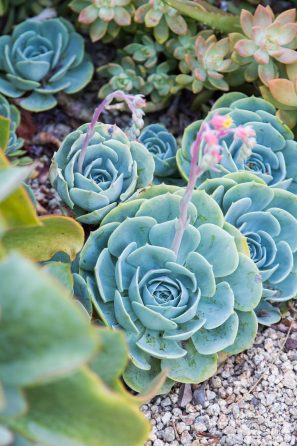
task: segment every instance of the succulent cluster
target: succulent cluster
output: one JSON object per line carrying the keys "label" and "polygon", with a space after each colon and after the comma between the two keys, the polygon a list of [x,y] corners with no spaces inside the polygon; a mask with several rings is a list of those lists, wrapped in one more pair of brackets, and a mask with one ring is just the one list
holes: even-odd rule
{"label": "succulent cluster", "polygon": [[153,34],[157,42],[162,44],[168,40],[171,31],[177,35],[185,35],[189,29],[186,21],[184,18],[176,9],[169,6],[162,0],[149,0],[135,10],[135,23],[144,23],[147,28],[153,28]]}
{"label": "succulent cluster", "polygon": [[153,180],[154,166],[153,157],[142,144],[132,141],[115,125],[109,125],[100,123],[96,125],[94,134],[89,142],[81,171],[79,171],[78,162],[88,127],[87,123],[67,136],[53,158],[51,169],[51,181],[62,199],[73,211],[80,222],[91,224],[98,224],[107,213],[119,204],[131,198],[139,188],[147,186]]}
{"label": "succulent cluster", "polygon": [[[157,58],[155,52],[145,55],[144,48],[139,49],[132,57],[127,55],[117,60],[113,63],[106,64],[97,69],[97,72],[104,77],[109,78],[109,81],[100,88],[98,97],[102,98],[116,90],[120,89],[127,93],[134,94],[140,93],[145,95],[150,98],[150,102],[154,104],[165,104],[171,94],[171,91],[175,83],[175,76],[172,69],[176,66],[175,60],[170,60],[157,64]],[[124,50],[127,48],[127,53],[131,53],[131,48],[135,44],[129,44]],[[146,57],[148,62],[143,64]]]}
{"label": "succulent cluster", "polygon": [[260,322],[267,325],[276,322],[280,319],[279,309],[269,306],[268,302],[281,302],[294,298],[297,293],[296,261],[297,245],[297,195],[284,190],[267,186],[264,181],[246,172],[226,175],[222,178],[206,180],[200,187],[215,198],[224,214],[226,222],[237,228],[246,238],[251,258],[255,263],[260,271],[263,283],[263,292],[262,301],[257,312]]}
{"label": "succulent cluster", "polygon": [[168,376],[171,380],[185,382],[202,382],[216,371],[219,352],[236,353],[250,346],[256,334],[257,324],[254,309],[259,302],[262,294],[262,285],[256,265],[247,255],[248,251],[245,239],[236,229],[225,223],[222,212],[216,202],[203,191],[195,191],[190,208],[190,222],[184,234],[179,252],[175,254],[172,247],[183,189],[171,186],[154,186],[137,199],[121,204],[106,216],[99,229],[91,233],[80,255],[80,273],[85,280],[95,307],[103,321],[108,325],[123,329],[127,336],[132,363],[123,377],[132,388],[139,390],[143,387],[146,375],[152,369],[156,371],[169,368]]}
{"label": "succulent cluster", "polygon": [[230,44],[228,38],[225,38],[218,41],[214,35],[210,35],[206,40],[202,35],[198,35],[195,41],[195,54],[184,54],[184,62],[185,68],[182,69],[186,72],[177,76],[176,80],[178,85],[184,88],[186,87],[191,89],[195,93],[200,92],[203,88],[212,89],[216,89],[225,91],[229,91],[229,86],[223,75],[227,73],[236,70],[236,65],[230,60]]}
{"label": "succulent cluster", "polygon": [[75,12],[79,13],[78,20],[80,23],[89,27],[89,33],[92,41],[95,42],[105,37],[106,41],[114,39],[120,31],[121,27],[125,27],[131,25],[131,17],[135,9],[132,0],[72,0],[70,6]]}
{"label": "succulent cluster", "polygon": [[[223,147],[222,158],[216,171],[207,172],[200,180],[212,177],[221,177],[230,172],[247,171],[256,175],[265,181],[269,186],[286,188],[290,191],[297,193],[296,175],[297,159],[297,143],[292,132],[277,118],[274,106],[261,98],[249,97],[241,93],[227,93],[217,100],[207,118],[206,122],[216,113],[220,115],[229,115],[235,125],[251,126],[255,132],[256,144],[249,155],[245,158],[241,157],[242,141],[231,135],[221,139],[221,143]],[[187,178],[189,174],[191,154],[190,147],[203,121],[196,121],[185,130],[181,147],[177,154],[177,163],[183,177]]]}
{"label": "succulent cluster", "polygon": [[62,91],[71,95],[82,89],[91,79],[93,72],[93,66],[84,49],[84,41],[81,35],[75,32],[73,26],[64,19],[51,19],[41,22],[29,19],[14,28],[11,36],[5,35],[0,37],[0,92],[6,96],[13,98],[18,98],[18,103],[24,108],[31,111],[40,111],[49,109],[58,104],[54,94]]}
{"label": "succulent cluster", "polygon": [[296,16],[296,9],[288,10],[282,13],[275,18],[274,14],[270,6],[266,6],[258,5],[254,15],[246,10],[242,10],[240,18],[242,29],[245,35],[235,34],[230,34],[230,38],[234,45],[234,60],[240,65],[245,65],[245,77],[248,82],[254,81],[259,77],[265,86],[269,81],[279,76],[279,68],[278,63],[285,64],[291,64],[297,62],[297,51],[294,50],[297,46],[297,27],[295,22]]}
{"label": "succulent cluster", "polygon": [[22,138],[17,138],[16,131],[20,123],[20,114],[18,110],[15,106],[10,104],[6,99],[6,98],[0,95],[0,116],[4,116],[10,120],[10,131],[8,144],[5,151],[6,155],[10,156],[18,151],[22,147],[24,142]]}

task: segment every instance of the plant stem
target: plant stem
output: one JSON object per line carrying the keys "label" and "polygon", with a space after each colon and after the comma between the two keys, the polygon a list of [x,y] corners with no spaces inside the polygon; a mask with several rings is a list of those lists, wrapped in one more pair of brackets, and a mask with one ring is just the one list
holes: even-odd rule
{"label": "plant stem", "polygon": [[101,114],[104,109],[111,101],[106,98],[101,103],[95,110],[93,114],[91,122],[88,127],[86,135],[84,139],[82,149],[79,157],[78,164],[78,172],[82,174],[82,169],[88,145],[94,133],[95,127]]}
{"label": "plant stem", "polygon": [[108,95],[95,110],[90,123],[88,127],[86,135],[84,139],[82,149],[78,161],[78,172],[82,173],[83,164],[88,146],[90,141],[93,136],[95,129],[95,127],[102,112],[115,98],[120,99],[126,102],[129,108],[132,113],[132,119],[136,123],[136,127],[141,128],[143,125],[143,121],[141,118],[144,113],[141,109],[145,106],[145,101],[142,95],[131,95],[127,94],[120,90],[117,90]]}
{"label": "plant stem", "polygon": [[189,178],[187,186],[184,194],[181,200],[180,205],[180,213],[179,218],[177,222],[177,226],[175,235],[172,246],[172,249],[177,256],[180,247],[185,230],[188,224],[188,211],[196,184],[197,180],[201,175],[203,173],[203,169],[198,165],[198,158],[200,147],[202,142],[203,134],[203,126],[202,126],[192,146],[192,154],[190,170]]}
{"label": "plant stem", "polygon": [[209,6],[205,7],[206,2],[201,1],[197,2],[185,0],[164,0],[166,4],[178,10],[181,14],[186,15],[206,25],[223,33],[236,32],[242,32],[240,24],[239,16],[233,15],[222,11],[218,8],[212,7],[210,10]]}

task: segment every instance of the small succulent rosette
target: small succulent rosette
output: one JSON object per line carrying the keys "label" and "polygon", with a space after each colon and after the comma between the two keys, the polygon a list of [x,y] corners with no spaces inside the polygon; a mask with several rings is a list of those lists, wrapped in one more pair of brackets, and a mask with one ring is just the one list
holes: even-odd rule
{"label": "small succulent rosette", "polygon": [[234,47],[234,51],[232,58],[240,65],[244,66],[244,76],[247,82],[253,82],[259,77],[264,84],[268,86],[271,79],[277,78],[281,69],[280,64],[285,65],[289,65],[297,62],[296,39],[297,35],[296,20],[296,9],[292,8],[282,12],[276,18],[270,6],[257,5],[254,15],[249,11],[242,9],[240,16],[240,23],[243,33],[232,33],[228,36]]}
{"label": "small succulent rosette", "polygon": [[103,38],[108,43],[117,37],[122,27],[126,27],[131,25],[132,18],[135,8],[132,0],[72,0],[69,5],[72,10],[79,14],[78,19],[79,23],[87,27],[92,42],[96,42]]}
{"label": "small succulent rosette", "polygon": [[[276,111],[273,105],[263,99],[255,97],[248,97],[241,93],[227,93],[217,100],[208,116],[206,117],[206,121],[212,118],[215,113],[221,115],[229,115],[232,119],[235,126],[248,126],[254,129],[255,133],[256,143],[247,159],[242,156],[243,141],[230,134],[220,140],[220,144],[223,148],[222,153],[222,158],[215,171],[209,171],[200,177],[199,184],[208,178],[221,177],[229,173],[245,171],[256,175],[270,186],[287,189],[295,193],[297,192],[297,143],[292,132],[279,119],[276,115]],[[177,165],[183,177],[187,179],[189,174],[191,157],[190,148],[203,122],[197,121],[186,128],[183,138],[182,147],[177,153]]]}
{"label": "small succulent rosette", "polygon": [[16,130],[20,123],[20,114],[18,110],[15,106],[10,104],[6,99],[6,98],[0,95],[0,116],[4,116],[10,120],[10,130],[9,139],[7,147],[5,151],[6,155],[10,156],[15,153],[23,146],[24,142],[22,138],[18,138],[16,134]]}
{"label": "small succulent rosette", "polygon": [[68,94],[78,93],[91,79],[93,74],[93,64],[85,53],[83,37],[76,33],[72,25],[64,19],[50,19],[42,22],[32,19],[28,19],[14,28],[11,35],[0,36],[0,92],[6,96],[18,99],[19,104],[25,109],[36,112],[51,109],[57,104],[55,94],[62,91]]}
{"label": "small succulent rosette", "polygon": [[85,280],[95,308],[106,325],[123,329],[128,339],[131,362],[124,375],[125,382],[132,388],[140,392],[161,370],[169,369],[167,381],[164,392],[176,381],[187,383],[199,383],[216,373],[219,352],[234,354],[249,347],[253,342],[257,329],[257,319],[253,309],[259,304],[262,293],[262,286],[257,266],[248,256],[246,240],[236,228],[226,224],[220,206],[203,191],[195,191],[189,208],[190,222],[185,231],[178,254],[173,253],[172,247],[183,189],[172,186],[159,185],[149,188],[136,199],[120,205],[106,216],[99,229],[91,233],[80,255],[80,275]]}
{"label": "small succulent rosette", "polygon": [[170,35],[170,31],[177,35],[186,35],[188,31],[188,25],[185,19],[176,9],[171,7],[161,0],[153,0],[155,1],[142,2],[135,12],[134,19],[136,23],[144,23],[147,28],[152,28],[154,37],[159,44],[162,44],[167,41]]}
{"label": "small succulent rosette", "polygon": [[66,137],[58,151],[54,155],[51,167],[51,180],[53,185],[62,199],[73,211],[79,222],[89,224],[98,224],[107,213],[119,204],[131,198],[139,188],[146,187],[153,180],[154,164],[153,157],[142,144],[129,140],[125,133],[115,125],[98,123],[95,128],[95,132],[88,145],[81,172],[78,169],[78,161],[89,124],[84,124]]}
{"label": "small succulent rosette", "polygon": [[178,173],[176,162],[177,142],[173,135],[161,124],[152,124],[145,127],[142,131],[139,140],[154,157],[155,165],[155,170],[154,175],[160,179],[164,179]]}
{"label": "small succulent rosette", "polygon": [[224,213],[227,223],[233,225],[246,237],[251,258],[255,263],[260,271],[263,283],[263,294],[261,302],[256,311],[260,323],[267,325],[277,322],[280,318],[280,310],[268,302],[282,302],[296,297],[297,287],[297,196],[285,190],[268,187],[262,179],[248,173],[242,172],[227,175],[223,178],[207,180],[199,187],[214,197]]}

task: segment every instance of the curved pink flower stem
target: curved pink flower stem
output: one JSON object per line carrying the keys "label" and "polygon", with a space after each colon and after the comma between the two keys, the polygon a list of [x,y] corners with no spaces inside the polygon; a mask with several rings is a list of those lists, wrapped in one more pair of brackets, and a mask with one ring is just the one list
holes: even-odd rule
{"label": "curved pink flower stem", "polygon": [[121,99],[126,102],[128,106],[132,113],[132,118],[136,123],[143,120],[142,119],[144,112],[140,109],[145,106],[145,102],[144,98],[140,95],[129,95],[120,90],[116,90],[118,91],[113,92],[107,96],[95,110],[90,124],[89,124],[86,135],[84,139],[82,149],[78,161],[78,172],[82,173],[83,164],[86,154],[89,143],[94,134],[95,128],[101,114],[106,107],[115,99]]}
{"label": "curved pink flower stem", "polygon": [[[243,159],[247,158],[250,154],[252,149],[256,142],[255,137],[255,131],[249,126],[244,127],[240,126],[233,128],[230,127],[232,123],[232,119],[228,116],[214,115],[212,119],[207,123],[203,123],[191,148],[191,160],[189,178],[185,192],[180,203],[180,213],[177,223],[175,236],[173,241],[172,248],[176,255],[178,254],[184,233],[188,224],[188,211],[197,180],[204,172],[211,169],[216,170],[216,166],[221,160],[221,147],[219,144],[219,139],[231,133],[237,138],[242,140],[244,146],[242,150]],[[203,153],[199,153],[201,148],[204,143]]]}
{"label": "curved pink flower stem", "polygon": [[198,164],[198,160],[199,152],[201,145],[203,137],[203,128],[201,128],[194,143],[193,143],[191,151],[192,155],[191,161],[189,178],[187,186],[184,194],[181,200],[180,205],[180,214],[177,223],[176,231],[172,246],[172,250],[174,251],[176,255],[178,254],[183,236],[188,223],[188,211],[189,207],[196,184],[197,180],[202,174],[204,171]]}

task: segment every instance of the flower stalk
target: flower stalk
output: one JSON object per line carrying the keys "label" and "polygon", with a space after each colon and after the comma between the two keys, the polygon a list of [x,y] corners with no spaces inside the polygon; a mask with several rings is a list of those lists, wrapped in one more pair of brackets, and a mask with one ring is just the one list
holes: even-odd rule
{"label": "flower stalk", "polygon": [[191,155],[192,153],[188,184],[180,203],[180,214],[177,223],[175,236],[173,241],[172,248],[176,255],[178,254],[184,233],[188,224],[188,211],[196,184],[199,177],[208,170],[216,170],[216,166],[220,161],[222,148],[219,142],[221,138],[225,137],[232,132],[236,138],[240,139],[243,143],[241,151],[241,156],[245,159],[250,155],[252,148],[256,143],[255,136],[255,131],[249,126],[244,127],[240,126],[234,128],[232,119],[229,115],[223,116],[216,113],[209,122],[204,122],[201,127],[191,148]]}
{"label": "flower stalk", "polygon": [[131,95],[127,94],[120,90],[110,93],[100,104],[95,110],[92,119],[90,123],[85,137],[83,142],[83,146],[78,160],[78,172],[82,174],[82,169],[88,146],[89,143],[94,134],[95,128],[101,114],[106,107],[115,99],[121,100],[125,102],[132,113],[132,125],[129,131],[129,136],[132,138],[138,136],[144,124],[143,118],[144,114],[143,109],[146,103],[144,97],[141,95]]}

